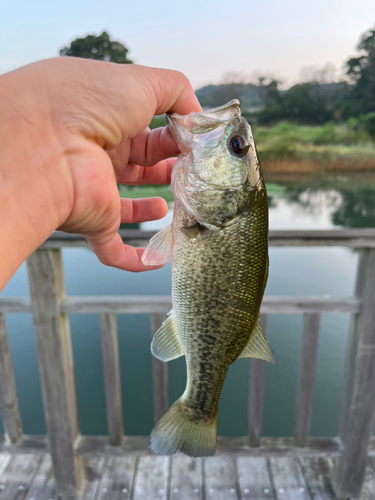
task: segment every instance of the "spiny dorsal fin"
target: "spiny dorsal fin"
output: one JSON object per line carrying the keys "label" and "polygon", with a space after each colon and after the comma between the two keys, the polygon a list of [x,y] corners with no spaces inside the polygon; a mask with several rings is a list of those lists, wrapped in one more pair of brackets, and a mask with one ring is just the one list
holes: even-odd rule
{"label": "spiny dorsal fin", "polygon": [[172,226],[170,225],[154,235],[150,240],[149,244],[142,256],[142,260],[143,264],[148,265],[157,265],[164,264],[168,262],[172,259],[173,245],[173,237]]}
{"label": "spiny dorsal fin", "polygon": [[154,336],[151,345],[151,351],[154,356],[162,361],[169,361],[184,355],[183,350],[177,335],[173,312],[172,309],[168,314],[168,316]]}
{"label": "spiny dorsal fin", "polygon": [[261,359],[273,363],[275,363],[274,354],[267,340],[263,330],[258,319],[256,324],[250,336],[249,342],[245,347],[239,357],[240,358],[251,357]]}

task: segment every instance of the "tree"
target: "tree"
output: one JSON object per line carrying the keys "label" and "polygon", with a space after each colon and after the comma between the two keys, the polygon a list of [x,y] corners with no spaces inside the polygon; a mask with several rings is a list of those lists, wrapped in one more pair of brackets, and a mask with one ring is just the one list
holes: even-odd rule
{"label": "tree", "polygon": [[89,35],[83,38],[78,38],[72,41],[69,47],[64,47],[59,51],[60,56],[69,56],[106,61],[122,64],[133,63],[133,61],[127,58],[128,50],[121,42],[111,40],[109,34],[104,30],[99,36]]}
{"label": "tree", "polygon": [[375,26],[374,29],[370,29],[362,36],[357,48],[361,52],[359,56],[348,59],[346,63],[346,73],[353,86],[348,102],[348,115],[353,114],[367,113],[375,111]]}

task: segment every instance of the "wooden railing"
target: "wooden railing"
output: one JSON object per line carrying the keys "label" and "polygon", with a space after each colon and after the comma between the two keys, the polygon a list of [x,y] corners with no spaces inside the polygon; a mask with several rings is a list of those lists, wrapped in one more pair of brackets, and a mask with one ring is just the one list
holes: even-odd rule
{"label": "wooden railing", "polygon": [[[61,247],[77,247],[88,246],[83,238],[56,232],[28,260],[30,298],[0,298],[0,398],[5,431],[5,438],[1,448],[14,453],[30,450],[50,450],[59,499],[75,499],[85,480],[82,453],[122,453],[147,452],[146,439],[123,435],[123,424],[116,314],[148,313],[151,317],[151,335],[155,333],[171,307],[171,298],[162,296],[66,297]],[[267,454],[283,453],[293,454],[340,455],[334,471],[334,487],[339,498],[358,497],[363,479],[367,454],[372,451],[370,436],[371,424],[375,406],[375,229],[358,230],[314,231],[270,231],[270,246],[343,246],[359,249],[359,264],[355,296],[346,298],[306,297],[264,297],[261,310],[261,322],[266,332],[268,314],[281,314],[300,313],[304,315],[304,324],[297,400],[294,438],[262,438],[264,379],[264,361],[251,360],[248,425],[248,436],[244,438],[219,438],[219,450],[226,453]],[[320,320],[321,313],[351,313],[352,317],[346,365],[339,436],[335,438],[309,438]],[[103,362],[109,439],[80,436],[77,412],[69,318],[70,313],[100,313]],[[34,319],[45,413],[49,439],[23,435],[5,323],[5,313],[31,313]],[[153,386],[154,416],[155,422],[168,408],[168,366],[153,357]],[[124,231],[120,233],[125,243],[144,246],[154,232]]]}

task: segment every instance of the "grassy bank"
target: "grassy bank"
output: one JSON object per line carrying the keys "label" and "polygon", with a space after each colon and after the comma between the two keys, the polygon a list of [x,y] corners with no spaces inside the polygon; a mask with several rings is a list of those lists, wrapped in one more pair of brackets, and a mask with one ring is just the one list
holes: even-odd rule
{"label": "grassy bank", "polygon": [[260,159],[265,172],[276,173],[306,173],[327,172],[368,171],[375,170],[375,144],[364,130],[355,130],[346,125],[336,125],[329,123],[322,126],[299,126],[287,123],[280,123],[276,126],[269,128],[253,126],[253,131]]}
{"label": "grassy bank", "polygon": [[[262,166],[264,171],[269,173],[304,174],[331,172],[356,172],[375,171],[375,143],[366,131],[345,124],[339,125],[328,123],[322,126],[300,126],[283,122],[271,127],[261,127],[253,125],[253,132]],[[166,123],[164,117],[155,117],[151,124],[151,128],[162,126]]]}

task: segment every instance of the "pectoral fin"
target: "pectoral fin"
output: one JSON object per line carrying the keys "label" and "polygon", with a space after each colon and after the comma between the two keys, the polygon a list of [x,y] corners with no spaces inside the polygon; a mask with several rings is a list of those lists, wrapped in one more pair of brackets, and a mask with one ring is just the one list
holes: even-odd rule
{"label": "pectoral fin", "polygon": [[155,234],[150,240],[149,244],[142,256],[142,260],[143,264],[148,265],[155,265],[164,264],[168,262],[172,259],[173,245],[173,237],[172,226],[168,226],[168,227]]}
{"label": "pectoral fin", "polygon": [[273,363],[275,362],[274,355],[273,351],[268,342],[258,319],[253,331],[250,336],[249,342],[245,347],[239,357],[240,358],[251,357],[261,359]]}
{"label": "pectoral fin", "polygon": [[184,352],[177,335],[174,317],[173,310],[168,313],[168,316],[154,336],[151,345],[151,351],[154,356],[162,361],[169,361],[184,355]]}

